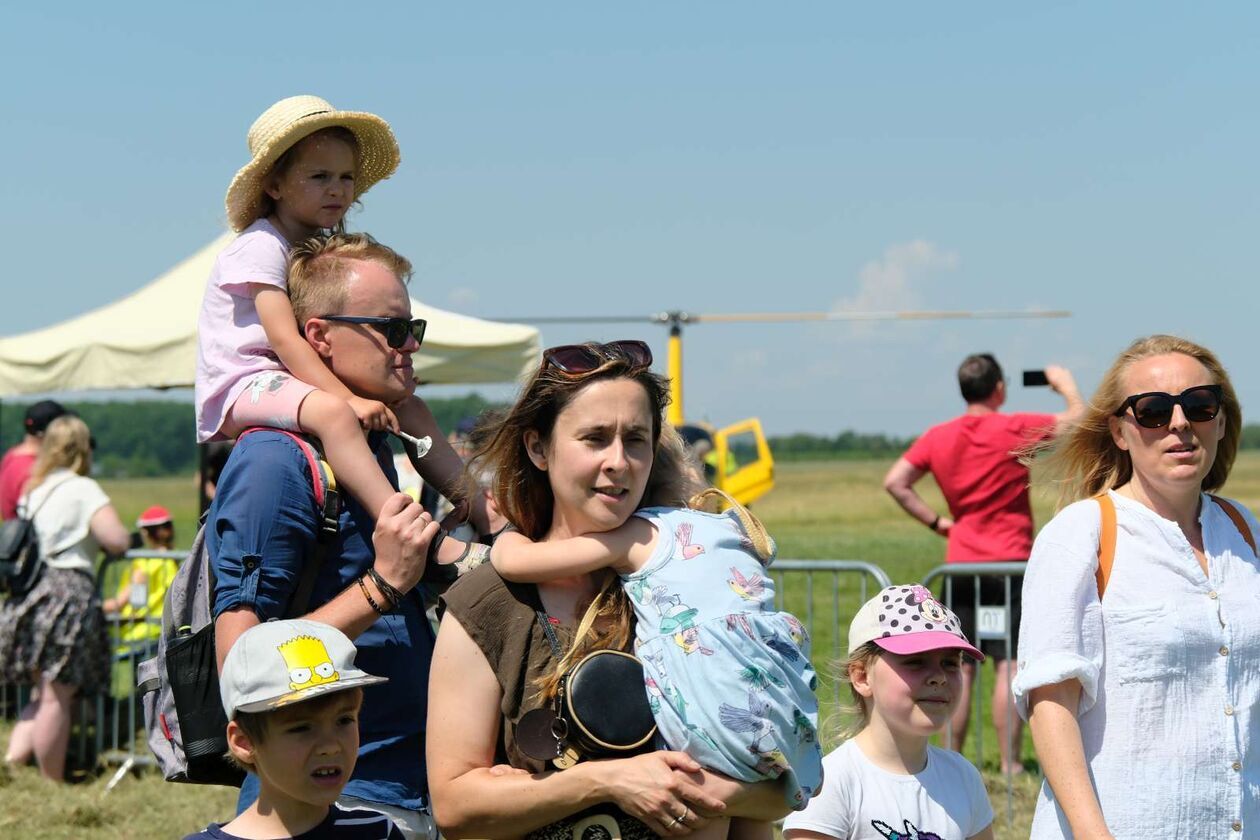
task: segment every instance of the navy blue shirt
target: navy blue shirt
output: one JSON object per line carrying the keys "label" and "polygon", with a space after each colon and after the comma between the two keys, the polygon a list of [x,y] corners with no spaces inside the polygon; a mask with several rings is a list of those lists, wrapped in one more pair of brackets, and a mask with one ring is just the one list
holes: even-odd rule
{"label": "navy blue shirt", "polygon": [[[312,557],[321,517],[306,456],[293,440],[280,432],[258,431],[243,438],[234,449],[220,477],[208,520],[207,546],[215,567],[214,616],[240,607],[252,610],[261,621],[285,617],[304,562]],[[413,590],[398,609],[380,618],[356,639],[356,665],[368,674],[388,677],[390,682],[366,687],[360,719],[360,751],[355,769],[344,795],[414,810],[425,809],[424,727],[427,703],[427,681],[434,637],[419,593]],[[375,560],[371,539],[375,522],[349,495],[344,493],[339,538],[330,545],[315,584],[310,604],[302,614],[331,600],[367,572]],[[383,433],[374,433],[368,442],[388,479],[397,486],[392,455]],[[241,792],[242,808],[257,797],[257,780],[251,774]]]}
{"label": "navy blue shirt", "polygon": [[[294,836],[291,840],[404,840],[404,836],[399,828],[383,814],[363,809],[347,810],[333,804],[325,820],[313,829]],[[204,831],[186,836],[183,840],[242,840],[237,836],[223,831],[222,824],[212,824]]]}

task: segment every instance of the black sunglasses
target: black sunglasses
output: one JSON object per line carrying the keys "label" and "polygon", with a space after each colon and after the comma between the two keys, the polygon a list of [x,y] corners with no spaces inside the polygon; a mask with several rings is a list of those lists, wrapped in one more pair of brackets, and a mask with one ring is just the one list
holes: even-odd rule
{"label": "black sunglasses", "polygon": [[1206,422],[1216,418],[1221,408],[1222,390],[1220,385],[1204,385],[1189,388],[1175,396],[1164,392],[1146,392],[1127,397],[1116,411],[1115,416],[1122,416],[1131,406],[1136,424],[1149,429],[1157,429],[1168,425],[1171,421],[1174,407],[1180,405],[1186,418],[1189,422]]}
{"label": "black sunglasses", "polygon": [[388,346],[393,349],[401,349],[407,342],[408,337],[414,337],[418,345],[422,344],[428,321],[419,318],[411,319],[397,317],[322,315],[321,319],[339,322],[368,325],[385,336]]}
{"label": "black sunglasses", "polygon": [[587,344],[563,345],[547,349],[543,353],[543,363],[544,367],[549,365],[565,373],[572,374],[583,374],[592,372],[612,361],[621,360],[628,361],[633,368],[645,368],[651,366],[653,359],[650,348],[645,342],[638,340],[620,340],[602,344],[595,343]]}

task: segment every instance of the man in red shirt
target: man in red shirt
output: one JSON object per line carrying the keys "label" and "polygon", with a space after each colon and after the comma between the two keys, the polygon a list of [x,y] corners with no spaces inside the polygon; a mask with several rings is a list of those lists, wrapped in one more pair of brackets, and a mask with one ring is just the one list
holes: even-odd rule
{"label": "man in red shirt", "polygon": [[[1070,371],[1052,365],[1044,370],[1049,387],[1065,399],[1065,410],[1057,414],[1003,414],[999,410],[1006,401],[1007,387],[1000,365],[990,353],[968,356],[957,370],[960,388],[967,407],[962,415],[926,431],[888,471],[883,485],[908,514],[948,540],[946,563],[1027,561],[1034,536],[1029,494],[1029,471],[1020,461],[1020,451],[1050,437],[1077,417],[1084,406]],[[1005,714],[1010,701],[1010,682],[1015,675],[1015,650],[1007,661],[1004,642],[983,641],[982,650],[995,659],[996,675],[992,709],[999,738],[1002,770],[1022,771],[1018,750],[1023,730],[1018,716]],[[976,639],[975,578],[960,575],[951,582],[952,606],[969,638]],[[975,665],[964,663],[964,694],[952,721],[952,747],[960,751],[967,731],[971,687],[975,674]],[[929,472],[933,475],[949,507],[949,516],[937,514],[916,492],[913,485]],[[998,605],[1005,604],[1005,585],[1003,577],[980,578],[980,603]],[[1010,627],[1016,635],[1019,627],[1022,575],[1012,578]]]}
{"label": "man in red shirt", "polygon": [[44,432],[51,421],[69,412],[61,405],[51,399],[34,403],[28,407],[24,420],[25,435],[22,441],[10,449],[0,460],[0,519],[8,520],[16,517],[17,504],[39,451]]}

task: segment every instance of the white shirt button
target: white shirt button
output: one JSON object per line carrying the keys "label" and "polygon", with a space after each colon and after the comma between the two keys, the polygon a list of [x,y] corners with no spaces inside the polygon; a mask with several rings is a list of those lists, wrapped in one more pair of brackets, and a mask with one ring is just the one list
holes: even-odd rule
{"label": "white shirt button", "polygon": [[1232,716],[1234,713],[1234,707],[1231,705],[1227,705],[1224,710],[1227,716]]}
{"label": "white shirt button", "polygon": [[1215,600],[1219,597],[1217,591],[1213,590],[1208,593],[1208,597],[1213,600]]}
{"label": "white shirt button", "polygon": [[1229,655],[1229,649],[1227,646],[1223,646],[1219,648],[1220,655],[1225,656]]}

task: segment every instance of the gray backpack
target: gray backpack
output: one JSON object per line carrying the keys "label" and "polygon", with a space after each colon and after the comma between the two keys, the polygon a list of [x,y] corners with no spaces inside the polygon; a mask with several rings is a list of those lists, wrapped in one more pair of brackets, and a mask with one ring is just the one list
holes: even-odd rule
{"label": "gray backpack", "polygon": [[[165,594],[161,631],[155,656],[138,664],[137,677],[149,745],[166,780],[172,782],[240,786],[244,773],[227,761],[226,718],[220,698],[212,610],[214,588],[213,565],[206,544],[206,528],[204,517],[189,554]],[[310,562],[306,563],[285,617],[296,617],[307,612],[315,581],[329,546],[338,536],[339,499],[331,471],[308,441],[288,431],[271,429],[291,436],[308,460],[316,502],[322,510],[322,521]],[[248,429],[240,438],[259,429]]]}

